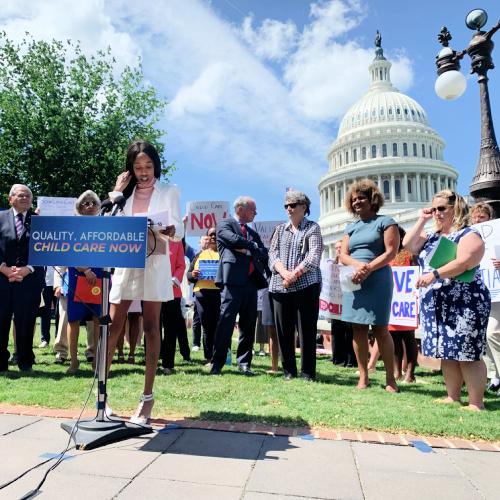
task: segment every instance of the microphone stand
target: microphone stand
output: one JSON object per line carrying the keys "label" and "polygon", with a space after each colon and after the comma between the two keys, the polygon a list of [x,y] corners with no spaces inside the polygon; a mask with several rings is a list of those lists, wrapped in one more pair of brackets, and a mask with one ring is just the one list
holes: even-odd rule
{"label": "microphone stand", "polygon": [[[61,427],[70,434],[75,443],[77,449],[90,450],[110,443],[153,432],[151,427],[138,425],[118,419],[112,419],[106,415],[106,406],[107,394],[106,390],[107,374],[107,344],[111,319],[109,313],[109,295],[111,272],[111,268],[103,268],[101,299],[102,311],[99,319],[100,329],[98,348],[97,370],[98,374],[97,395],[97,414],[93,419],[74,422],[61,423]],[[125,198],[118,200],[111,212],[114,216],[125,204]]]}

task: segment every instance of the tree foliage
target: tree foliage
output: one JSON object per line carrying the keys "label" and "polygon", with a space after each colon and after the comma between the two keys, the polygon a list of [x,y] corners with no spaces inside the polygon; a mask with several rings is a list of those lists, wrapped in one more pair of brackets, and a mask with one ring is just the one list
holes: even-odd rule
{"label": "tree foliage", "polygon": [[[115,78],[115,63],[110,49],[88,56],[84,54],[78,42],[34,41],[28,34],[21,44],[15,44],[0,32],[0,192],[4,205],[10,186],[15,183],[24,183],[31,187],[35,196],[76,196],[86,189],[92,189],[102,196],[113,187],[116,175],[124,170],[125,153],[129,143],[136,138],[146,139],[156,146],[164,164],[164,147],[159,139],[166,133],[156,127],[166,104],[151,85],[144,84],[141,64],[134,68],[127,67]],[[172,165],[164,167],[163,174],[167,175]]]}

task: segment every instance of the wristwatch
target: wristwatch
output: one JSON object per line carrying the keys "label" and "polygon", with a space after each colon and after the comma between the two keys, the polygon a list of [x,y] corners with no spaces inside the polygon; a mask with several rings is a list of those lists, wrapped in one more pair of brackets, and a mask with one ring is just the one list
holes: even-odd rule
{"label": "wristwatch", "polygon": [[436,279],[437,280],[439,280],[441,278],[439,273],[438,270],[433,270],[432,273]]}

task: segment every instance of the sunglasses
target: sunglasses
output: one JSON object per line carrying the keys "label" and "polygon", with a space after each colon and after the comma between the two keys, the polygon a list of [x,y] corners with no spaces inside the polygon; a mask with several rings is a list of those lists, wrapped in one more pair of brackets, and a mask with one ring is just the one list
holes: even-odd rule
{"label": "sunglasses", "polygon": [[443,212],[450,208],[450,205],[446,206],[442,206],[434,207],[431,208],[431,212],[434,213],[437,211],[439,212]]}
{"label": "sunglasses", "polygon": [[285,210],[289,208],[295,209],[299,204],[300,206],[300,203],[288,203],[290,204],[285,204],[284,207]]}
{"label": "sunglasses", "polygon": [[88,207],[97,206],[97,203],[94,201],[84,201],[86,202],[82,202],[81,205],[83,207]]}

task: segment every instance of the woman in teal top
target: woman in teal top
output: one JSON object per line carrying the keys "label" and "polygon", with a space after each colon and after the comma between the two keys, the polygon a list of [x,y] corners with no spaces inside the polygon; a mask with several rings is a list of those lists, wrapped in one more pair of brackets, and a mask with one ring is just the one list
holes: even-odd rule
{"label": "woman in teal top", "polygon": [[383,196],[375,183],[367,178],[351,184],[345,198],[345,208],[357,217],[357,221],[347,226],[342,241],[341,264],[353,267],[352,283],[362,285],[358,291],[343,291],[342,312],[342,320],[352,323],[354,350],[357,358],[360,376],[357,388],[362,389],[369,387],[368,368],[368,329],[371,324],[386,370],[386,390],[390,392],[398,392],[393,372],[394,346],[388,330],[393,283],[392,273],[389,263],[397,254],[399,243],[399,235],[396,223],[391,217],[377,215],[384,201]]}

